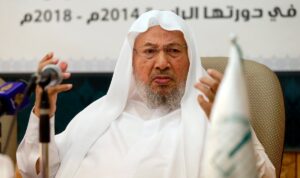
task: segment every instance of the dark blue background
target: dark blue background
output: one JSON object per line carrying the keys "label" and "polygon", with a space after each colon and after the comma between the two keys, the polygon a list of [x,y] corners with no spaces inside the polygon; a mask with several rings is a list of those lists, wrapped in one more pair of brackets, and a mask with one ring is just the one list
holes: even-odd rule
{"label": "dark blue background", "polygon": [[[63,94],[59,95],[56,117],[57,119],[55,123],[56,131],[58,133],[64,130],[69,121],[80,111],[89,104],[106,93],[110,83],[112,75],[111,73],[102,74],[104,73],[82,74],[72,74],[72,78],[63,82],[66,83],[73,83],[73,89],[70,91]],[[286,115],[285,150],[293,150],[300,151],[300,81],[300,72],[276,72],[281,84],[283,90],[285,103]],[[32,94],[31,99],[31,104],[24,110],[18,114],[18,141],[20,141],[24,135],[27,126],[29,114],[33,105],[34,96]],[[7,81],[14,81],[21,78],[27,80],[29,79],[30,75],[28,74],[1,74],[1,77]]]}

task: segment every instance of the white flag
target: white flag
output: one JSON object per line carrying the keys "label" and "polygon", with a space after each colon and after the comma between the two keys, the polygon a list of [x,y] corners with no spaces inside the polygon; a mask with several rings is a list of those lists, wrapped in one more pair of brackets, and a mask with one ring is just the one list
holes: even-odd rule
{"label": "white flag", "polygon": [[208,132],[207,145],[205,153],[204,172],[205,178],[257,178],[256,159],[255,161],[254,150],[251,137],[251,128],[249,122],[249,112],[247,91],[242,63],[241,51],[240,50],[236,43],[236,40],[233,36],[230,52],[230,57],[224,76],[217,93],[211,115],[211,125]]}

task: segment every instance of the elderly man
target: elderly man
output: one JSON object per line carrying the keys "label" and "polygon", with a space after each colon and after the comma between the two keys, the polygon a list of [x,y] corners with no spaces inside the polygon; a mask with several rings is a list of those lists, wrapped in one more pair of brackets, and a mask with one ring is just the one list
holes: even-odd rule
{"label": "elderly man", "polygon": [[[133,23],[123,44],[109,89],[106,95],[90,105],[76,116],[62,133],[54,136],[54,118],[51,118],[52,125],[50,151],[50,161],[51,177],[66,178],[97,177],[114,178],[198,178],[202,171],[201,166],[206,135],[208,127],[208,117],[213,99],[222,75],[214,70],[210,70],[208,77],[200,62],[194,38],[183,20],[174,13],[167,11],[158,11],[154,10],[144,14]],[[40,94],[40,88],[36,89],[37,96],[34,110],[30,117],[29,125],[23,140],[18,149],[17,155],[19,169],[24,177],[38,177],[39,170],[38,165],[38,125]],[[257,166],[262,177],[271,177],[275,175],[273,166],[258,140],[254,139],[256,147]],[[68,84],[62,84],[48,90],[51,103],[51,116],[54,116],[57,93],[71,89],[72,85]],[[40,61],[39,69],[48,64],[56,64],[59,62],[53,58],[53,54],[49,54]],[[67,64],[61,61],[60,66],[64,72],[64,77],[69,78],[70,74],[66,72]]]}

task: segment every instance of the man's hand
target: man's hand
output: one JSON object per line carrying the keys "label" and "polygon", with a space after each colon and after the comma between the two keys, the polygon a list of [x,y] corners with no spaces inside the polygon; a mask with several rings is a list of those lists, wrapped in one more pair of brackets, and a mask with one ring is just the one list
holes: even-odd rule
{"label": "man's hand", "polygon": [[199,83],[198,81],[195,85],[195,88],[199,90],[206,96],[208,100],[205,99],[203,95],[198,95],[197,99],[199,104],[203,109],[208,117],[209,119],[214,100],[220,83],[223,77],[223,74],[218,71],[214,69],[208,69],[207,71],[209,75],[210,76],[205,76],[199,79]]}
{"label": "man's hand", "polygon": [[[49,96],[50,110],[50,116],[51,118],[54,114],[56,110],[56,106],[57,96],[58,93],[70,90],[72,88],[72,84],[61,84],[51,87],[50,86],[47,90]],[[63,74],[63,79],[66,79],[70,77],[72,75],[68,72],[66,72],[68,67],[68,65],[67,63],[62,61],[62,62],[59,63],[59,60],[55,58],[54,57],[53,53],[48,53],[44,58],[43,57],[39,63],[38,68],[38,72],[40,72],[44,66],[51,64],[56,64],[60,67]],[[40,114],[40,107],[42,88],[39,86],[37,86],[35,91],[36,95],[34,111],[33,111],[39,118]]]}

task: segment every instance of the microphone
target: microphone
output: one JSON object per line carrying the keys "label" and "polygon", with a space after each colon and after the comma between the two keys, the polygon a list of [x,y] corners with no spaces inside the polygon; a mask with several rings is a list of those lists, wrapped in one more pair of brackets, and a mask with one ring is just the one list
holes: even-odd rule
{"label": "microphone", "polygon": [[50,65],[46,65],[41,71],[38,76],[37,83],[38,84],[43,88],[47,89],[49,87],[57,85],[61,83],[63,79],[61,68],[56,65],[52,64],[48,64]]}
{"label": "microphone", "polygon": [[36,84],[38,84],[42,87],[46,89],[49,87],[57,85],[61,83],[63,79],[62,73],[60,68],[56,65],[52,64],[49,64],[44,67],[38,75],[34,74],[28,84],[28,85],[24,82],[7,82],[0,86],[0,117],[4,114],[13,115],[20,110],[24,108],[29,104],[29,100],[28,96],[34,89]]}
{"label": "microphone", "polygon": [[0,116],[4,115],[2,114],[14,115],[18,110],[22,109],[29,104],[29,98],[23,94],[26,88],[26,83],[22,82],[7,82],[0,86]]}

